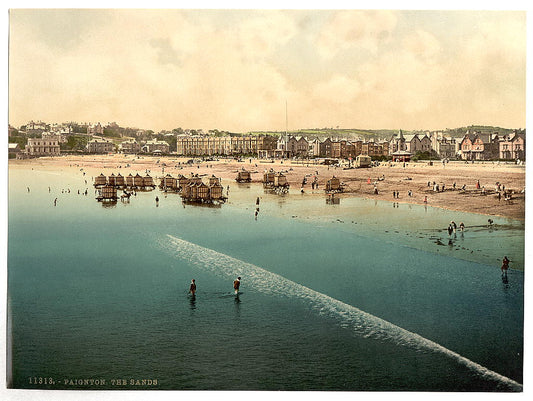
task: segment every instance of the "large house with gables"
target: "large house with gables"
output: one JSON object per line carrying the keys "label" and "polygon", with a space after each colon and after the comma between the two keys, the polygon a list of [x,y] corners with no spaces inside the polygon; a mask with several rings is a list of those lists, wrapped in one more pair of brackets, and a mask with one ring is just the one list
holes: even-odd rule
{"label": "large house with gables", "polygon": [[497,156],[501,159],[512,160],[525,160],[525,135],[517,132],[513,132],[512,134],[506,135],[500,138],[500,140],[498,144],[499,156]]}
{"label": "large house with gables", "polygon": [[498,157],[499,149],[499,139],[497,134],[491,134],[472,132],[474,133],[467,132],[459,144],[459,154],[463,160],[490,160]]}

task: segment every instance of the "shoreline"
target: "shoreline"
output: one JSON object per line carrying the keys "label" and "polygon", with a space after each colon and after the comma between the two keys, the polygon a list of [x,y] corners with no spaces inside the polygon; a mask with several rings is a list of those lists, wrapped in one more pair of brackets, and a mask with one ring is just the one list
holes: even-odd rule
{"label": "shoreline", "polygon": [[[82,169],[94,177],[102,173],[106,175],[121,173],[124,177],[130,173],[147,173],[154,178],[157,185],[160,177],[167,174],[174,176],[196,174],[204,176],[214,175],[221,178],[224,186],[236,184],[235,177],[242,168],[252,172],[252,183],[260,183],[264,171],[272,168],[276,171],[285,171],[290,187],[290,193],[304,192],[301,196],[310,197],[327,196],[324,191],[326,181],[335,176],[345,183],[347,190],[335,195],[341,197],[356,197],[387,201],[393,203],[424,205],[455,211],[507,218],[525,221],[525,166],[492,162],[469,164],[461,161],[444,164],[435,161],[432,166],[425,162],[393,163],[386,162],[377,167],[354,169],[346,169],[316,164],[276,160],[274,163],[253,158],[247,158],[240,161],[233,159],[221,159],[191,164],[186,164],[190,157],[154,156],[141,156],[117,154],[107,155],[90,155],[72,155],[19,160],[11,159],[8,163],[8,168],[52,169],[62,171],[67,169],[78,170]],[[496,189],[497,182],[514,192],[512,201],[498,200]],[[316,175],[319,187],[311,193],[311,183]],[[441,188],[445,185],[446,191],[434,192],[433,187],[434,182]],[[399,193],[399,199],[393,196],[394,191]],[[465,192],[459,189],[466,184]],[[307,183],[301,187],[305,176]],[[379,194],[374,194],[375,185]],[[480,189],[475,188],[480,181]],[[485,195],[481,194],[484,185]],[[455,191],[453,187],[454,181],[456,185]],[[427,203],[423,202],[427,196]]]}

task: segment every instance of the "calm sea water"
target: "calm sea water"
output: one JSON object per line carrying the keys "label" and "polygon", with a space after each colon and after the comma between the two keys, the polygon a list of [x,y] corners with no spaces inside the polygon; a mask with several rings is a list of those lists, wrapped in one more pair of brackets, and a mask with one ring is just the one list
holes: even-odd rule
{"label": "calm sea water", "polygon": [[[11,169],[9,187],[8,295],[12,365],[11,385],[16,388],[84,389],[345,390],[517,391],[523,378],[523,270],[524,228],[521,222],[498,218],[490,229],[485,216],[361,199],[341,199],[340,205],[327,205],[323,196],[312,200],[298,193],[283,197],[265,194],[260,186],[230,183],[229,202],[219,208],[183,206],[178,195],[140,191],[130,202],[107,207],[96,201],[90,179],[74,167],[60,172]],[[505,254],[513,261],[507,282],[502,281],[498,263]],[[450,236],[444,230],[450,221],[465,221],[467,231]],[[238,274],[242,277],[241,295],[232,295],[232,282]],[[190,279],[195,278],[199,289],[194,300],[187,295]],[[259,217],[254,219],[256,196],[261,196]]]}

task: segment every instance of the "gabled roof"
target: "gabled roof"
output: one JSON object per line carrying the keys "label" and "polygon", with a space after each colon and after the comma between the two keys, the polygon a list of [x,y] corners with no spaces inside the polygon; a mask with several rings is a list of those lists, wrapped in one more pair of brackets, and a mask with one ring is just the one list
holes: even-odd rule
{"label": "gabled roof", "polygon": [[414,135],[404,135],[404,138],[406,142],[410,142],[415,139],[420,139],[417,134],[412,134]]}

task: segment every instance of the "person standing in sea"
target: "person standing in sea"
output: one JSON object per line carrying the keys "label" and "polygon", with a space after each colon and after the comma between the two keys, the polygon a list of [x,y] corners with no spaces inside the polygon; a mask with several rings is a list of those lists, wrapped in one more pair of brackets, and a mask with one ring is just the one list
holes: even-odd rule
{"label": "person standing in sea", "polygon": [[195,296],[196,288],[195,279],[192,279],[190,285],[189,289],[189,293],[194,297]]}
{"label": "person standing in sea", "polygon": [[510,262],[506,255],[504,257],[502,261],[501,272],[502,270],[502,275],[506,276],[507,275],[507,271],[509,268],[509,262]]}
{"label": "person standing in sea", "polygon": [[233,286],[235,293],[235,295],[238,295],[239,290],[240,286],[240,283],[241,277],[237,277],[237,279],[233,281]]}

